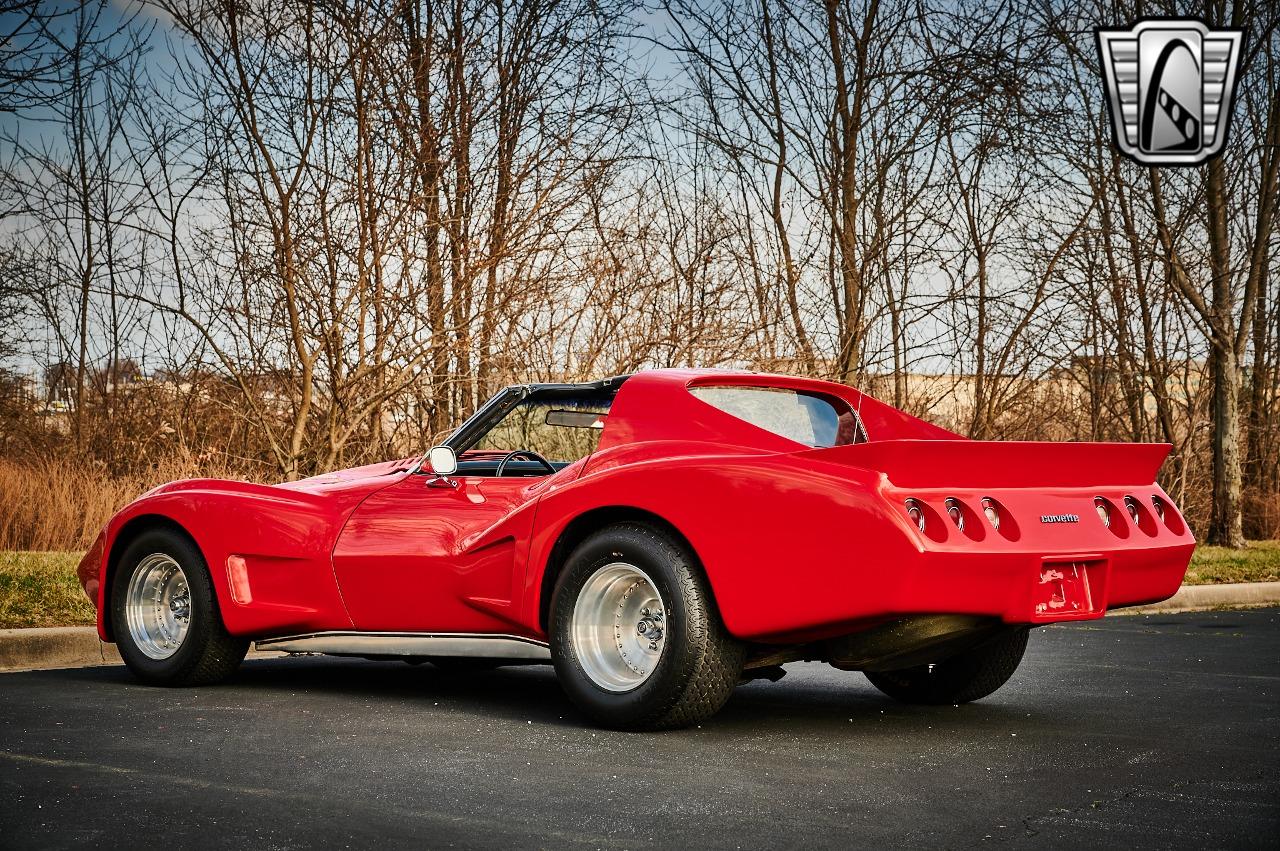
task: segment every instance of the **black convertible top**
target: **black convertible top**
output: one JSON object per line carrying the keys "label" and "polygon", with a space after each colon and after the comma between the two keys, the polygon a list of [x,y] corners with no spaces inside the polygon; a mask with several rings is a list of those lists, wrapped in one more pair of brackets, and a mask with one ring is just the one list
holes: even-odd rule
{"label": "black convertible top", "polygon": [[621,385],[631,374],[624,374],[590,382],[578,383],[539,383],[508,386],[489,399],[442,443],[460,455],[481,439],[494,424],[522,402],[531,399],[551,399],[562,398],[611,400]]}

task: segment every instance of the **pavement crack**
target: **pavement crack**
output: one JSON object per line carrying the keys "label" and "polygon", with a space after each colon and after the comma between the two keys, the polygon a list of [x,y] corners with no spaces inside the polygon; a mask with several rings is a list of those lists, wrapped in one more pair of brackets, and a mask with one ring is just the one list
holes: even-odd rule
{"label": "pavement crack", "polygon": [[1091,811],[1099,811],[1132,797],[1138,790],[1134,789],[1122,789],[1107,797],[1088,800],[1073,808],[1061,807],[1055,807],[1043,813],[1024,817],[1022,821],[1026,838],[1037,837],[1041,832],[1040,828],[1033,826],[1034,822],[1053,817],[1064,818],[1074,818]]}

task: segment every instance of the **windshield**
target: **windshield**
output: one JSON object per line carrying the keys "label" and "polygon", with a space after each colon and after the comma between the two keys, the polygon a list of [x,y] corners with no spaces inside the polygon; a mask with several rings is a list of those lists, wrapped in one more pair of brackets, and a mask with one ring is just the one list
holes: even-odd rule
{"label": "windshield", "polygon": [[610,406],[610,400],[561,398],[545,399],[533,398],[520,403],[509,412],[469,449],[474,452],[509,452],[521,449],[535,452],[553,463],[569,464],[596,451]]}

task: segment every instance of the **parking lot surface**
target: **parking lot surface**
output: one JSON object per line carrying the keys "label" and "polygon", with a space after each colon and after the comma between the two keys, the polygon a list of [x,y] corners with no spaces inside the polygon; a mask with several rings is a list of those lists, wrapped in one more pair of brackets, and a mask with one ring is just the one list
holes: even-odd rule
{"label": "parking lot surface", "polygon": [[1276,847],[1280,830],[1280,609],[1162,616],[1128,617],[1035,630],[1022,667],[1006,687],[978,704],[929,708],[901,706],[880,695],[863,677],[817,664],[792,664],[782,682],[741,686],[721,714],[699,728],[656,734],[624,734],[593,728],[568,704],[548,666],[460,674],[425,666],[308,657],[249,661],[233,684],[176,691],[139,686],[121,666],[0,675],[0,848],[127,847],[441,847],[638,849],[933,846]]}

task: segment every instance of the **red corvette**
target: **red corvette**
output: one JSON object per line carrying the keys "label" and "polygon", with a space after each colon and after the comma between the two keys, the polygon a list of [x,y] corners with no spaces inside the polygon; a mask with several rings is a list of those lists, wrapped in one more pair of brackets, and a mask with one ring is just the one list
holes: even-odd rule
{"label": "red corvette", "polygon": [[425,457],[377,464],[274,486],[208,479],[174,482],[147,493],[112,518],[80,565],[81,584],[98,609],[101,638],[116,642],[128,667],[144,682],[169,685],[211,684],[233,674],[249,646],[459,666],[551,662],[571,700],[602,724],[646,730],[691,724],[715,713],[742,679],[780,676],[783,662],[817,659],[866,676],[899,701],[954,704],[986,697],[1013,675],[1033,626],[1102,617],[1108,609],[1166,599],[1178,589],[1194,547],[1193,535],[1155,479],[1168,445],[971,441],[919,420],[844,385],[791,377],[720,371],[656,370],[589,383],[520,385],[504,389]]}

